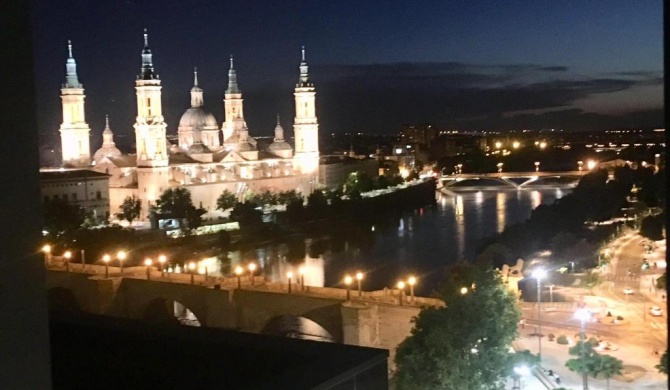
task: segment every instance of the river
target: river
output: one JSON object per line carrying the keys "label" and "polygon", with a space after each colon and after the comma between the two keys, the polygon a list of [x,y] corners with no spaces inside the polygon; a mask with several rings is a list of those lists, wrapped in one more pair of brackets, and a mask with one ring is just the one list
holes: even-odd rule
{"label": "river", "polygon": [[287,282],[287,273],[292,271],[294,284],[302,267],[306,284],[316,286],[343,286],[343,276],[361,271],[365,274],[362,284],[363,290],[376,290],[394,286],[400,280],[413,274],[418,280],[415,292],[420,295],[430,294],[439,284],[445,268],[461,260],[473,260],[477,246],[481,239],[502,231],[505,226],[522,222],[529,217],[532,210],[542,203],[548,204],[568,193],[569,188],[464,192],[455,196],[439,195],[436,205],[422,208],[375,225],[353,226],[330,236],[307,240],[291,245],[265,245],[253,250],[228,252],[227,259],[210,259],[209,272],[216,275],[220,270],[246,264],[252,261],[258,264],[261,272],[271,280]]}

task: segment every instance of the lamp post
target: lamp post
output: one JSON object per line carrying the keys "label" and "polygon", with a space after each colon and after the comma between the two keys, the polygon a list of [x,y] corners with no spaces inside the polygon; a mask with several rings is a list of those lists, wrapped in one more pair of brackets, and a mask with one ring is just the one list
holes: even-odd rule
{"label": "lamp post", "polygon": [[503,164],[504,163],[500,162],[497,164],[498,172],[498,173],[502,173],[503,168]]}
{"label": "lamp post", "polygon": [[[580,320],[580,342],[581,340],[580,356],[582,360],[582,364],[585,364],[585,324],[586,320],[590,318],[591,314],[588,310],[584,309],[580,309],[575,313],[575,317]],[[582,374],[583,390],[588,390],[588,380],[587,373],[585,370]]]}
{"label": "lamp post", "polygon": [[288,273],[287,271],[288,285],[288,293],[291,294],[292,290],[292,282],[293,274],[290,270]]}
{"label": "lamp post", "polygon": [[353,278],[349,275],[345,275],[344,279],[344,283],[346,286],[346,300],[349,301],[350,301],[351,297],[350,296],[350,289]]}
{"label": "lamp post", "polygon": [[252,287],[254,284],[254,274],[257,267],[257,265],[253,262],[248,265],[249,275],[250,280]]}
{"label": "lamp post", "polygon": [[537,297],[538,305],[537,309],[538,321],[538,364],[541,368],[541,340],[542,336],[541,329],[541,280],[546,277],[547,274],[545,270],[540,268],[533,271],[532,275],[537,281]]}
{"label": "lamp post", "polygon": [[47,244],[42,247],[42,252],[44,253],[45,257],[45,267],[49,265],[51,262],[51,251],[52,249],[50,245],[48,244]]}
{"label": "lamp post", "polygon": [[414,294],[414,286],[416,283],[416,279],[414,276],[410,276],[408,279],[408,283],[410,287],[410,302],[413,303],[414,303],[415,299]]}
{"label": "lamp post", "polygon": [[305,291],[305,283],[304,281],[305,269],[304,267],[300,267],[298,271],[300,280],[300,287],[301,291]]}
{"label": "lamp post", "polygon": [[535,171],[538,172],[539,170],[540,163],[541,162],[538,161],[534,162],[535,167]]}
{"label": "lamp post", "polygon": [[458,169],[459,170],[457,171],[459,175],[460,173],[461,175],[462,171],[463,164],[457,164]]}
{"label": "lamp post", "polygon": [[111,256],[107,254],[103,255],[102,259],[105,265],[105,278],[109,278],[109,268],[108,268],[110,260],[111,260]]}
{"label": "lamp post", "polygon": [[468,292],[468,291],[467,287],[463,287],[460,289],[460,293],[463,295],[467,294]]}
{"label": "lamp post", "polygon": [[190,282],[192,285],[195,284],[195,280],[194,277],[196,266],[195,262],[190,262],[188,265],[188,267],[190,275]]}
{"label": "lamp post", "polygon": [[578,171],[582,171],[583,169],[583,161],[578,161]]}
{"label": "lamp post", "polygon": [[524,365],[520,366],[515,366],[514,369],[515,375],[513,376],[514,382],[514,384],[512,388],[513,390],[517,390],[521,389],[520,384],[521,386],[521,376],[525,376],[530,374],[530,371],[528,367]]}
{"label": "lamp post", "polygon": [[550,286],[549,284],[550,292],[550,302],[553,303],[553,288],[555,287],[552,283]]}
{"label": "lamp post", "polygon": [[66,271],[70,272],[69,271],[69,263],[72,255],[70,251],[66,251],[63,255],[64,259],[65,257],[65,261]]}
{"label": "lamp post", "polygon": [[161,277],[164,277],[165,275],[164,264],[165,264],[167,259],[166,256],[161,254],[160,256],[159,254],[158,260],[160,265]]}
{"label": "lamp post", "polygon": [[360,271],[356,273],[357,286],[358,290],[358,296],[361,297],[362,297],[362,281],[364,277],[364,274]]}
{"label": "lamp post", "polygon": [[244,271],[242,267],[241,266],[237,266],[234,271],[236,276],[237,276],[237,288],[240,289],[241,287],[241,275],[242,275]]}
{"label": "lamp post", "polygon": [[150,280],[151,276],[151,272],[150,268],[153,263],[153,260],[149,258],[146,258],[144,262],[144,263],[146,267],[146,274],[147,280]]}
{"label": "lamp post", "polygon": [[118,252],[117,253],[117,259],[119,260],[120,268],[120,274],[122,277],[123,273],[123,262],[125,261],[126,257],[127,256],[125,251],[120,251]]}
{"label": "lamp post", "polygon": [[397,287],[399,291],[399,305],[401,305],[401,307],[404,303],[403,300],[404,293],[405,283],[404,281],[400,281],[397,283]]}

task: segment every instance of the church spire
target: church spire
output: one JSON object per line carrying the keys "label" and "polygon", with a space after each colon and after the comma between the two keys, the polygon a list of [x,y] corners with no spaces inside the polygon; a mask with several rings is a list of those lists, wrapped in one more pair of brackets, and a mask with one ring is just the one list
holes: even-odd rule
{"label": "church spire", "polygon": [[141,73],[139,78],[145,80],[157,79],[158,77],[154,73],[154,69],[152,61],[152,53],[149,47],[148,42],[148,35],[146,27],[144,30],[144,47],[142,51],[142,64]]}
{"label": "church spire", "polygon": [[66,81],[64,87],[67,88],[83,88],[78,79],[75,59],[73,58],[72,49],[72,45],[70,40],[68,40],[68,58],[66,62]]}
{"label": "church spire", "polygon": [[301,54],[302,54],[300,66],[300,74],[299,85],[304,85],[308,84],[308,66],[306,62],[305,55],[305,48],[306,47],[302,46]]}
{"label": "church spire", "polygon": [[230,59],[230,68],[228,74],[228,87],[226,91],[224,92],[227,94],[239,94],[240,92],[239,88],[238,88],[236,71],[235,71],[233,63],[233,57],[231,54]]}
{"label": "church spire", "polygon": [[102,134],[103,138],[103,141],[102,146],[105,147],[114,147],[115,145],[114,141],[113,140],[113,133],[111,130],[109,123],[109,117],[107,114],[105,117],[105,127]]}
{"label": "church spire", "polygon": [[204,104],[203,91],[198,85],[197,67],[194,67],[194,85],[191,90],[191,108],[202,107]]}

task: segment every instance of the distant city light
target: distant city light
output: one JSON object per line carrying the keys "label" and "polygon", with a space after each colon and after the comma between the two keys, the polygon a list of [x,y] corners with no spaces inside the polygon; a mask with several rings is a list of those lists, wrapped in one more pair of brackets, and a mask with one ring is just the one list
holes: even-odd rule
{"label": "distant city light", "polygon": [[520,142],[518,141],[514,141],[512,145],[514,149],[518,149],[520,146]]}

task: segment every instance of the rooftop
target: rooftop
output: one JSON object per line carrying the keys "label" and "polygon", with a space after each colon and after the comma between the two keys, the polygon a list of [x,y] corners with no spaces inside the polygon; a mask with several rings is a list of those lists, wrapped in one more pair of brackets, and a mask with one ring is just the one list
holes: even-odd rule
{"label": "rooftop", "polygon": [[107,174],[98,172],[87,169],[66,169],[50,170],[40,169],[40,180],[43,181],[72,180],[99,179],[107,178],[110,176]]}

